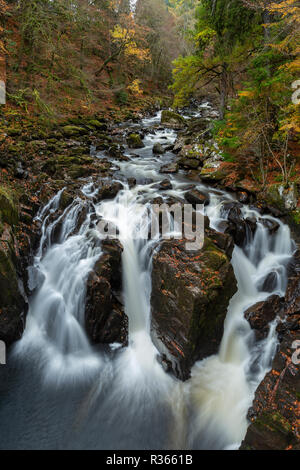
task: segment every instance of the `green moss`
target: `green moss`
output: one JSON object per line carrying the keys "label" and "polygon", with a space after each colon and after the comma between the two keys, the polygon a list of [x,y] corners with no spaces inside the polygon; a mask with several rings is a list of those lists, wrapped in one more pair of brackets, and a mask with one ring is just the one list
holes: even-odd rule
{"label": "green moss", "polygon": [[161,119],[161,123],[164,124],[169,124],[174,122],[180,124],[185,124],[185,119],[180,115],[172,111],[168,110],[163,110],[162,112]]}
{"label": "green moss", "polygon": [[278,412],[271,412],[269,413],[265,411],[257,418],[254,424],[257,427],[262,430],[268,429],[274,432],[279,432],[283,434],[289,434],[293,431],[292,427],[288,421]]}
{"label": "green moss", "polygon": [[64,136],[69,137],[83,135],[89,132],[88,130],[82,127],[77,126],[73,125],[68,125],[63,127],[62,132]]}
{"label": "green moss", "polygon": [[300,225],[300,210],[298,209],[299,210],[292,211],[291,214],[292,219],[295,224]]}
{"label": "green moss", "polygon": [[127,139],[128,147],[136,149],[145,147],[144,146],[144,145],[141,138],[139,134],[130,134]]}
{"label": "green moss", "polygon": [[11,225],[14,225],[18,223],[18,211],[12,192],[6,187],[2,185],[0,187],[0,211],[2,216],[2,220],[7,223]]}

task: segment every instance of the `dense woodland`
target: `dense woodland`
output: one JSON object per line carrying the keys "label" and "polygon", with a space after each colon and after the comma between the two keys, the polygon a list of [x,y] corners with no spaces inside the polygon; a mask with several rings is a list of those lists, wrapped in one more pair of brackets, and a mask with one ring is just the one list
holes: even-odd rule
{"label": "dense woodland", "polygon": [[297,84],[299,77],[299,34],[300,12],[299,2],[294,0],[277,1],[265,0],[138,0],[134,3],[127,0],[1,0],[1,26],[2,76],[6,74],[8,106],[28,114],[32,111],[38,116],[51,121],[80,112],[89,114],[113,109],[117,118],[119,109],[126,107],[138,109],[151,102],[180,107],[189,103],[190,98],[210,96],[219,110],[220,119],[215,121],[213,132],[226,160],[246,165],[251,177],[264,188],[273,167],[278,170],[277,180],[286,183],[297,173],[298,134],[300,129]]}

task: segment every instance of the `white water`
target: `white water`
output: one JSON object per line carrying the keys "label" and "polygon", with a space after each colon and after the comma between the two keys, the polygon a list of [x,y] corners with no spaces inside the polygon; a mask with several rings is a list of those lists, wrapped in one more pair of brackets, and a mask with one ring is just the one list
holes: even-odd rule
{"label": "white water", "polygon": [[[13,351],[13,359],[20,364],[26,358],[35,364],[44,387],[38,392],[46,397],[51,384],[55,384],[56,390],[64,390],[67,383],[87,389],[83,398],[70,399],[71,414],[80,415],[80,438],[75,435],[65,447],[120,448],[176,448],[223,449],[238,448],[247,430],[247,412],[251,404],[255,390],[270,366],[276,345],[275,325],[271,328],[268,338],[260,343],[255,343],[253,333],[243,315],[246,308],[270,295],[257,287],[269,272],[276,271],[278,281],[272,293],[283,295],[286,285],[286,265],[292,254],[293,248],[288,227],[282,224],[276,234],[271,236],[261,222],[254,238],[243,249],[235,247],[232,261],[238,284],[238,291],[231,300],[225,324],[225,329],[219,353],[195,364],[190,381],[182,383],[164,372],[157,360],[157,352],[150,337],[151,254],[159,240],[147,241],[140,236],[145,229],[144,210],[137,210],[136,203],[144,203],[145,211],[150,200],[158,196],[176,196],[182,198],[189,184],[183,175],[170,176],[174,189],[160,193],[155,187],[155,183],[166,178],[158,172],[160,167],[175,158],[169,151],[161,157],[152,154],[153,143],[173,143],[176,137],[175,131],[165,130],[145,135],[145,148],[134,151],[140,157],[131,156],[128,162],[113,162],[119,167],[118,178],[135,177],[138,183],[130,190],[127,183],[114,200],[104,201],[89,209],[119,227],[119,238],[124,248],[122,259],[125,311],[129,319],[129,344],[127,348],[112,344],[110,351],[95,349],[89,343],[84,330],[84,306],[87,277],[101,253],[100,234],[91,223],[90,212],[77,232],[75,228],[85,202],[78,198],[57,219],[53,217],[58,207],[61,192],[48,203],[38,216],[42,223],[42,234],[39,248],[30,273],[30,282],[35,291],[30,300],[30,309],[24,335]],[[227,219],[222,210],[222,203],[233,198],[222,191],[212,191],[206,211],[212,227],[216,229]],[[22,428],[26,425],[30,445],[39,448],[51,447],[51,440],[46,444],[40,440],[38,429],[39,418],[29,418],[20,423],[20,436],[14,427],[15,439],[21,439]],[[56,406],[55,417],[46,415],[49,428],[55,429],[66,401],[60,401]],[[92,199],[96,192],[91,183],[87,183],[82,190],[86,198]],[[262,218],[258,213],[244,206],[242,210],[245,217]],[[159,122],[159,115],[143,122],[144,127],[150,127]],[[60,425],[64,442],[65,434],[71,431],[65,422]],[[61,222],[60,237],[53,242],[53,233]],[[154,183],[140,184],[144,178],[152,178]],[[29,397],[39,410],[43,406]],[[210,191],[201,184],[198,189]]]}

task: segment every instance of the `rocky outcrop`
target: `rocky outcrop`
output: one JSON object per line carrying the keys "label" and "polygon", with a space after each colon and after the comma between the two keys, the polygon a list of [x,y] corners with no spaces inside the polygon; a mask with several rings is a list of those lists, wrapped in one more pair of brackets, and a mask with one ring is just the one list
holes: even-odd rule
{"label": "rocky outcrop", "polygon": [[121,289],[121,263],[122,247],[118,241],[114,240],[108,240],[103,242],[103,251],[88,279],[86,300],[85,317],[86,330],[88,335],[93,343],[111,343],[118,342],[123,344],[127,344],[127,326],[128,322],[122,306],[118,300]]}
{"label": "rocky outcrop", "polygon": [[256,391],[254,402],[249,412],[250,425],[240,449],[263,450],[280,450],[289,449],[300,450],[300,328],[300,252],[298,251],[292,265],[285,297],[282,302],[275,301],[273,305],[274,313],[279,314],[284,318],[277,326],[279,345],[278,350],[273,361],[271,370],[266,376]]}
{"label": "rocky outcrop", "polygon": [[154,256],[153,260],[151,305],[152,309],[152,336],[155,344],[160,352],[163,363],[178,377],[183,380],[188,379],[191,367],[195,361],[216,352],[223,334],[223,324],[226,314],[229,301],[237,289],[235,277],[230,261],[233,245],[231,237],[208,229],[206,233],[204,246],[201,250],[193,251],[185,251],[185,240],[177,240],[163,241],[159,250]]}
{"label": "rocky outcrop", "polygon": [[18,210],[12,192],[3,186],[0,186],[0,340],[4,341],[7,346],[20,338],[23,332],[25,325],[25,317],[28,307],[27,300],[20,272],[22,268],[20,260],[19,249],[19,245],[13,230],[13,228],[18,222]]}

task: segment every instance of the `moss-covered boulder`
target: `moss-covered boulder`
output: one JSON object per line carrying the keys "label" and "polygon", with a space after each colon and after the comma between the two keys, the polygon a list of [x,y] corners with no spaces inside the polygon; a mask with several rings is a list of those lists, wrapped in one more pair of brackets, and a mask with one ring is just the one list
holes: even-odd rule
{"label": "moss-covered boulder", "polygon": [[230,171],[230,170],[227,165],[226,162],[218,161],[206,161],[201,170],[200,175],[201,179],[208,182],[220,182],[224,180],[229,175]]}
{"label": "moss-covered boulder", "polygon": [[161,353],[163,362],[181,379],[186,380],[189,376],[191,367],[195,361],[217,352],[223,333],[223,325],[229,301],[237,289],[234,273],[230,261],[232,249],[232,240],[230,236],[218,233],[208,229],[203,248],[196,251],[186,251],[185,240],[177,240],[163,241],[159,251],[154,255],[152,277],[152,294],[151,298],[152,316],[152,336],[155,344]]}
{"label": "moss-covered boulder", "polygon": [[161,124],[167,127],[168,127],[176,129],[181,129],[185,127],[186,123],[184,118],[180,115],[172,111],[168,110],[164,110],[162,111],[161,120]]}
{"label": "moss-covered boulder", "polygon": [[83,135],[89,133],[89,130],[83,127],[79,126],[71,125],[67,125],[62,128],[62,132],[65,137],[73,137]]}
{"label": "moss-covered boulder", "polygon": [[276,208],[283,212],[292,211],[296,209],[298,196],[297,187],[296,183],[292,183],[286,187],[282,184],[273,184],[268,186],[264,192],[259,194],[258,199],[262,204],[275,207]]}
{"label": "moss-covered boulder", "polygon": [[90,127],[99,131],[106,131],[107,129],[107,124],[103,123],[96,119],[93,119],[87,122]]}
{"label": "moss-covered boulder", "polygon": [[6,187],[2,185],[0,185],[0,212],[2,221],[3,221],[11,225],[13,225],[17,224],[18,220],[18,211],[16,203],[13,195],[11,190],[10,190]]}
{"label": "moss-covered boulder", "polygon": [[127,141],[128,147],[134,149],[143,148],[144,146],[144,144],[139,134],[133,134],[135,133],[131,134],[127,137]]}

